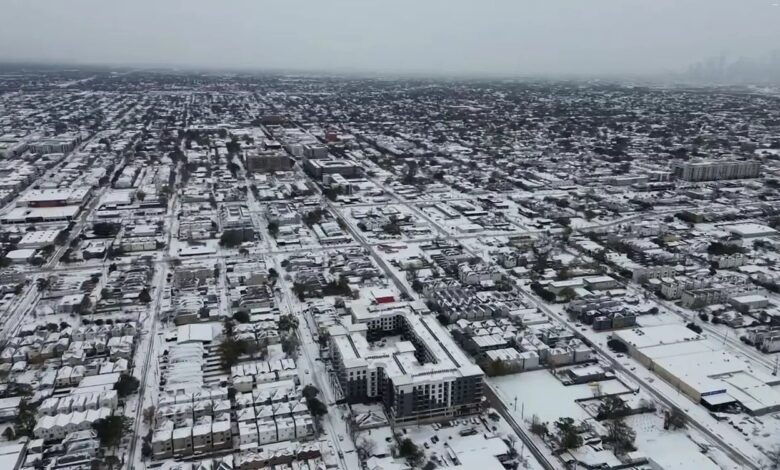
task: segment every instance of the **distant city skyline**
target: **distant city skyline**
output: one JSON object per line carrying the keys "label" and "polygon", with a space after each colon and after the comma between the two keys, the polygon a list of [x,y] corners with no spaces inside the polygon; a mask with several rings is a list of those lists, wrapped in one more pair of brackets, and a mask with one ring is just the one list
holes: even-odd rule
{"label": "distant city skyline", "polygon": [[116,4],[89,0],[58,2],[44,0],[12,1],[2,6],[6,22],[0,33],[0,62],[10,62],[182,67],[190,68],[484,76],[657,76],[681,73],[710,57],[724,56],[759,60],[780,45],[780,5],[769,0],[654,0],[612,0],[536,2],[528,0],[497,0],[489,3],[461,0],[372,2],[345,0],[322,2],[303,0],[281,3],[234,0],[215,4],[201,0],[162,2],[143,0]]}

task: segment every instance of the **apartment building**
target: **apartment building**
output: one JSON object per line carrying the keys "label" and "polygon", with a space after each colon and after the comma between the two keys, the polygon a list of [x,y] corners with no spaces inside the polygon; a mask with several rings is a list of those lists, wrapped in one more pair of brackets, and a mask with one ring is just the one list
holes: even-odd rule
{"label": "apartment building", "polygon": [[[395,423],[437,420],[477,412],[482,398],[483,371],[469,360],[435,318],[422,312],[426,308],[407,303],[385,304],[374,306],[356,302],[350,306],[354,323],[348,327],[334,326],[329,329],[331,336],[331,348],[336,375],[346,398],[351,403],[373,401],[382,401],[390,419]],[[401,341],[395,341],[400,335]]]}
{"label": "apartment building", "polygon": [[229,231],[237,233],[246,241],[254,239],[255,232],[254,228],[254,224],[247,206],[243,205],[222,205],[219,210],[220,225],[225,232]]}
{"label": "apartment building", "polygon": [[679,164],[674,167],[674,173],[677,178],[691,182],[709,181],[752,178],[759,177],[761,170],[761,164],[756,161],[716,160],[700,160]]}
{"label": "apartment building", "polygon": [[248,151],[245,157],[248,171],[253,172],[268,173],[278,171],[287,171],[292,168],[294,161],[290,158],[282,151]]}
{"label": "apartment building", "polygon": [[358,175],[360,171],[360,166],[350,160],[336,159],[324,160],[304,159],[303,164],[304,170],[311,176],[317,179],[321,180],[324,175],[328,175],[339,174],[345,177]]}

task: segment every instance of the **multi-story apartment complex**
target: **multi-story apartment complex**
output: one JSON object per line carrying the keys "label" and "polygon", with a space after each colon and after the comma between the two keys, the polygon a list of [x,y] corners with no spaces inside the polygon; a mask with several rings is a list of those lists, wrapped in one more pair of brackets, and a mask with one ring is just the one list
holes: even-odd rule
{"label": "multi-story apartment complex", "polygon": [[247,169],[251,172],[261,172],[265,173],[277,171],[287,171],[291,169],[294,163],[292,159],[287,156],[283,151],[251,151],[246,153],[246,159]]}
{"label": "multi-story apartment complex", "polygon": [[81,141],[81,135],[61,135],[56,137],[42,139],[29,142],[29,146],[28,147],[31,152],[40,154],[59,153],[71,152]]}
{"label": "multi-story apartment complex", "polygon": [[360,166],[350,160],[338,159],[328,159],[330,160],[305,158],[303,161],[303,168],[309,175],[319,180],[325,175],[330,175],[339,174],[345,177],[358,175],[360,171]]}
{"label": "multi-story apartment complex", "polygon": [[222,205],[219,210],[219,217],[222,230],[226,232],[231,231],[238,234],[246,241],[254,239],[255,232],[254,228],[254,224],[248,209],[247,205]]}
{"label": "multi-story apartment complex", "polygon": [[761,164],[756,161],[720,160],[700,160],[679,164],[674,167],[674,173],[677,178],[692,182],[752,178],[759,177],[761,169]]}
{"label": "multi-story apartment complex", "polygon": [[399,303],[372,305],[354,302],[351,306],[353,324],[347,327],[335,326],[330,328],[332,353],[336,375],[348,402],[382,401],[392,422],[397,423],[445,419],[478,411],[482,397],[483,371],[469,360],[434,317],[420,304]]}

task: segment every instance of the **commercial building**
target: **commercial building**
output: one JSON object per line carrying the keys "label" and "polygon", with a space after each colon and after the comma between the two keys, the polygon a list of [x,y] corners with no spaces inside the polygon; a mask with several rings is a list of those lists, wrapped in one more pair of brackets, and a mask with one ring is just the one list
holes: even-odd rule
{"label": "commercial building", "polygon": [[311,176],[317,179],[322,179],[323,175],[330,174],[339,174],[345,177],[354,176],[359,174],[360,166],[353,162],[348,160],[338,159],[324,160],[304,159],[303,165],[306,172]]}
{"label": "commercial building", "polygon": [[730,298],[729,301],[737,311],[744,313],[765,308],[769,305],[768,299],[765,295],[757,294],[749,294]]}
{"label": "commercial building", "polygon": [[711,341],[681,325],[673,324],[617,331],[613,333],[613,337],[626,345],[631,355],[674,387],[711,410],[717,410],[723,407],[739,405],[751,414],[758,415],[780,410],[780,392],[777,387],[780,383],[780,378],[765,374],[753,368],[724,349],[721,344]]}
{"label": "commercial building", "polygon": [[687,181],[693,182],[723,180],[751,178],[755,178],[759,176],[761,171],[761,164],[756,161],[716,160],[702,160],[698,161],[693,161],[675,165],[674,169],[674,173],[677,178]]}
{"label": "commercial building", "polygon": [[350,306],[354,323],[348,327],[334,326],[329,328],[334,367],[338,381],[348,402],[381,401],[391,421],[398,423],[445,419],[478,411],[482,395],[483,371],[469,360],[433,316],[419,313],[427,310],[423,305],[404,303],[370,305],[355,302]]}
{"label": "commercial building", "polygon": [[778,235],[778,231],[766,225],[754,223],[746,223],[742,224],[739,224],[726,227],[726,230],[738,237],[744,239],[767,237],[774,237]]}
{"label": "commercial building", "polygon": [[32,208],[24,207],[16,207],[0,218],[0,222],[8,224],[16,224],[63,221],[68,222],[76,218],[81,209],[80,206],[72,205],[68,206],[58,207]]}
{"label": "commercial building", "polygon": [[73,205],[82,205],[91,192],[91,188],[87,186],[64,189],[41,189],[31,190],[19,197],[16,202],[17,207],[57,207]]}
{"label": "commercial building", "polygon": [[246,160],[247,168],[250,172],[260,172],[264,173],[276,171],[287,171],[292,168],[294,161],[283,152],[275,151],[248,151],[245,156]]}
{"label": "commercial building", "polygon": [[26,232],[25,234],[19,242],[17,246],[21,249],[37,249],[54,244],[61,230],[38,230],[36,231]]}
{"label": "commercial building", "polygon": [[28,454],[28,445],[25,441],[20,443],[10,443],[0,446],[0,468],[8,470],[16,470],[22,468],[25,462],[25,459]]}

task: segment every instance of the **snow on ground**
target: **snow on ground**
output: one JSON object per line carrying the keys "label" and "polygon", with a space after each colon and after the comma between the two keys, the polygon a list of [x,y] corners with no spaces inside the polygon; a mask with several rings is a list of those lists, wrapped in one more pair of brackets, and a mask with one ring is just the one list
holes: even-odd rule
{"label": "snow on ground", "polygon": [[[536,415],[540,421],[551,423],[562,417],[570,417],[577,421],[588,419],[590,415],[574,400],[593,398],[595,389],[588,384],[566,386],[557,379],[546,369],[488,379],[498,390],[503,401],[509,404],[508,411],[520,422],[531,423],[532,416]],[[626,417],[626,422],[636,431],[637,435],[635,443],[641,453],[652,458],[658,457],[658,462],[663,464],[665,468],[692,468],[701,469],[714,468],[733,469],[740,468],[733,461],[710,446],[706,439],[693,430],[668,431],[663,429],[663,408],[659,407],[655,413],[647,413]],[[599,381],[601,395],[629,392],[633,384],[629,382],[623,383],[619,380]],[[709,449],[706,455],[702,453],[699,443]],[[514,406],[515,397],[517,397],[516,410]]]}
{"label": "snow on ground", "polygon": [[[451,458],[450,449],[457,453],[468,452],[472,450],[476,452],[488,452],[484,449],[493,448],[496,443],[491,444],[491,439],[502,439],[514,434],[507,422],[500,418],[496,422],[484,414],[479,417],[468,417],[452,420],[450,426],[428,425],[412,425],[400,427],[396,430],[400,439],[411,439],[425,454],[425,462],[431,459],[440,462],[440,466],[452,466],[458,464]],[[535,469],[543,468],[524,448],[523,444],[518,440],[514,445],[516,452],[524,457],[520,468]],[[476,434],[468,436],[461,436],[459,432],[471,429],[475,430]],[[498,444],[499,447],[507,444]],[[487,459],[489,455],[482,456]]]}
{"label": "snow on ground", "polygon": [[[503,401],[508,404],[508,408],[518,421],[530,421],[534,414],[543,422],[552,422],[562,417],[571,417],[576,421],[586,419],[590,417],[581,406],[574,400],[594,397],[594,389],[586,384],[566,386],[556,378],[546,369],[487,379],[496,386]],[[607,395],[631,391],[618,380],[607,380],[599,383],[602,395]],[[515,398],[518,398],[515,409]]]}
{"label": "snow on ground", "polygon": [[[764,424],[770,420],[773,425],[767,425],[755,435],[746,435],[725,421],[718,422],[706,408],[696,403],[675,387],[664,381],[633,358],[612,352],[605,345],[612,332],[597,332],[588,327],[578,328],[588,340],[599,346],[601,350],[621,363],[625,369],[645,383],[639,386],[649,387],[672,402],[675,406],[685,411],[690,417],[733,447],[755,462],[762,462],[766,459],[762,449],[770,449],[775,445],[780,444],[776,439],[771,443],[771,436],[778,436],[772,433],[780,427],[780,419],[772,418],[780,412],[760,418]],[[670,324],[668,323],[680,324],[680,318],[669,314],[660,313],[656,315],[644,315],[637,320],[640,325]],[[566,316],[563,312],[564,305],[553,304],[546,307],[565,320]],[[727,344],[726,347],[745,360],[749,360],[743,352],[734,349]],[[732,461],[724,456],[721,460],[728,463],[723,464],[723,468],[731,468]],[[632,381],[624,374],[618,374],[626,384]],[[736,415],[738,420],[747,415]],[[768,438],[762,436],[769,432]]]}
{"label": "snow on ground", "polygon": [[[636,439],[635,443],[641,453],[653,460],[664,468],[673,469],[695,468],[701,470],[724,468],[735,469],[740,468],[728,459],[714,452],[710,455],[703,453],[698,443],[705,443],[706,440],[693,431],[685,429],[681,430],[663,430],[663,412],[659,410],[654,413],[646,413],[627,417],[625,421],[636,431]],[[722,460],[722,464],[716,461]]]}

